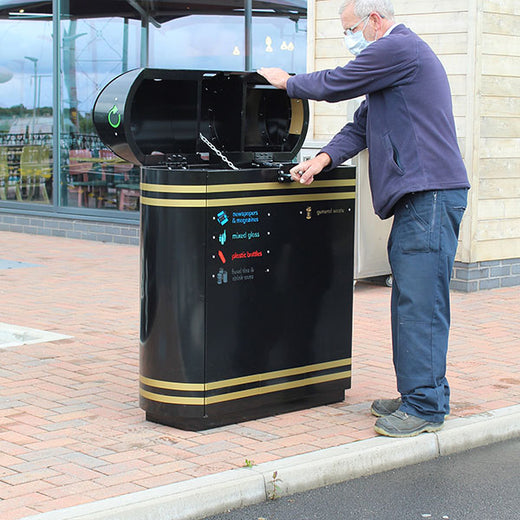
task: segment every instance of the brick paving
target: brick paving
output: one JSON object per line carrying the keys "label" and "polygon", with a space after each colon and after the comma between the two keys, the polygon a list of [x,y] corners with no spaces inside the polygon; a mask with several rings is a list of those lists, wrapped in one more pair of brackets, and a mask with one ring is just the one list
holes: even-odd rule
{"label": "brick paving", "polygon": [[[139,247],[14,233],[0,232],[0,260],[28,263],[32,266],[0,270],[0,322],[63,334],[70,339],[0,349],[0,519],[9,520],[143,490],[243,466],[247,460],[259,463],[375,437],[368,407],[373,398],[395,394],[389,338],[389,288],[358,282],[354,298],[353,387],[340,403],[200,432],[188,432],[147,422],[138,405]],[[453,318],[448,373],[452,389],[452,417],[467,416],[520,403],[520,286],[473,293],[452,293]]]}

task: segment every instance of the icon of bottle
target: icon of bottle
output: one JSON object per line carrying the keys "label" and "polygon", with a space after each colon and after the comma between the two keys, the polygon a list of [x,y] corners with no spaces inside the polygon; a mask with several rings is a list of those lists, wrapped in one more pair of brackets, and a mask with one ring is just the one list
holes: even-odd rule
{"label": "icon of bottle", "polygon": [[217,280],[217,284],[219,285],[228,283],[228,272],[221,267],[218,272],[216,276]]}
{"label": "icon of bottle", "polygon": [[225,229],[222,234],[219,235],[219,241],[223,246],[226,243],[227,237]]}

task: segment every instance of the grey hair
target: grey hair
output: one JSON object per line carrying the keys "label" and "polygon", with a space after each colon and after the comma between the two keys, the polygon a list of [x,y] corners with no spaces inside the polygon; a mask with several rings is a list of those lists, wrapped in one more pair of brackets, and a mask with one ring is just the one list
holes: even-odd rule
{"label": "grey hair", "polygon": [[340,16],[348,6],[352,4],[354,5],[354,12],[357,17],[361,19],[369,15],[370,13],[375,12],[379,13],[382,17],[390,20],[394,20],[394,9],[391,0],[343,0],[340,6],[339,12]]}

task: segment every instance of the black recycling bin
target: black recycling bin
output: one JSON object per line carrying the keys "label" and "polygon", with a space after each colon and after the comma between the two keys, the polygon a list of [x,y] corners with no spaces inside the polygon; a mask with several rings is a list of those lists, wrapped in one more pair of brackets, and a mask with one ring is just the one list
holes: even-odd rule
{"label": "black recycling bin", "polygon": [[289,98],[285,92],[271,87],[257,73],[138,69],[114,78],[99,95],[94,108],[94,123],[103,142],[123,159],[141,165],[141,241],[140,403],[148,420],[185,429],[199,430],[343,400],[351,381],[351,365],[355,168],[341,167],[321,175],[309,187],[289,181],[288,171],[304,140],[308,123],[308,102]]}

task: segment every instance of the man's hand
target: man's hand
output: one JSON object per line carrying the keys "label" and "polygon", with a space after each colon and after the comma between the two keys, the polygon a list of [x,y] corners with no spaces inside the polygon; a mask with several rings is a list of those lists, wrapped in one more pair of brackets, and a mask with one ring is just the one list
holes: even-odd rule
{"label": "man's hand", "polygon": [[298,181],[303,184],[309,185],[314,181],[314,176],[318,174],[331,163],[331,157],[326,153],[319,153],[316,157],[298,164],[290,170],[291,176],[293,180]]}
{"label": "man's hand", "polygon": [[287,72],[279,68],[261,68],[256,71],[270,83],[274,86],[280,89],[287,90],[287,81],[290,76]]}

